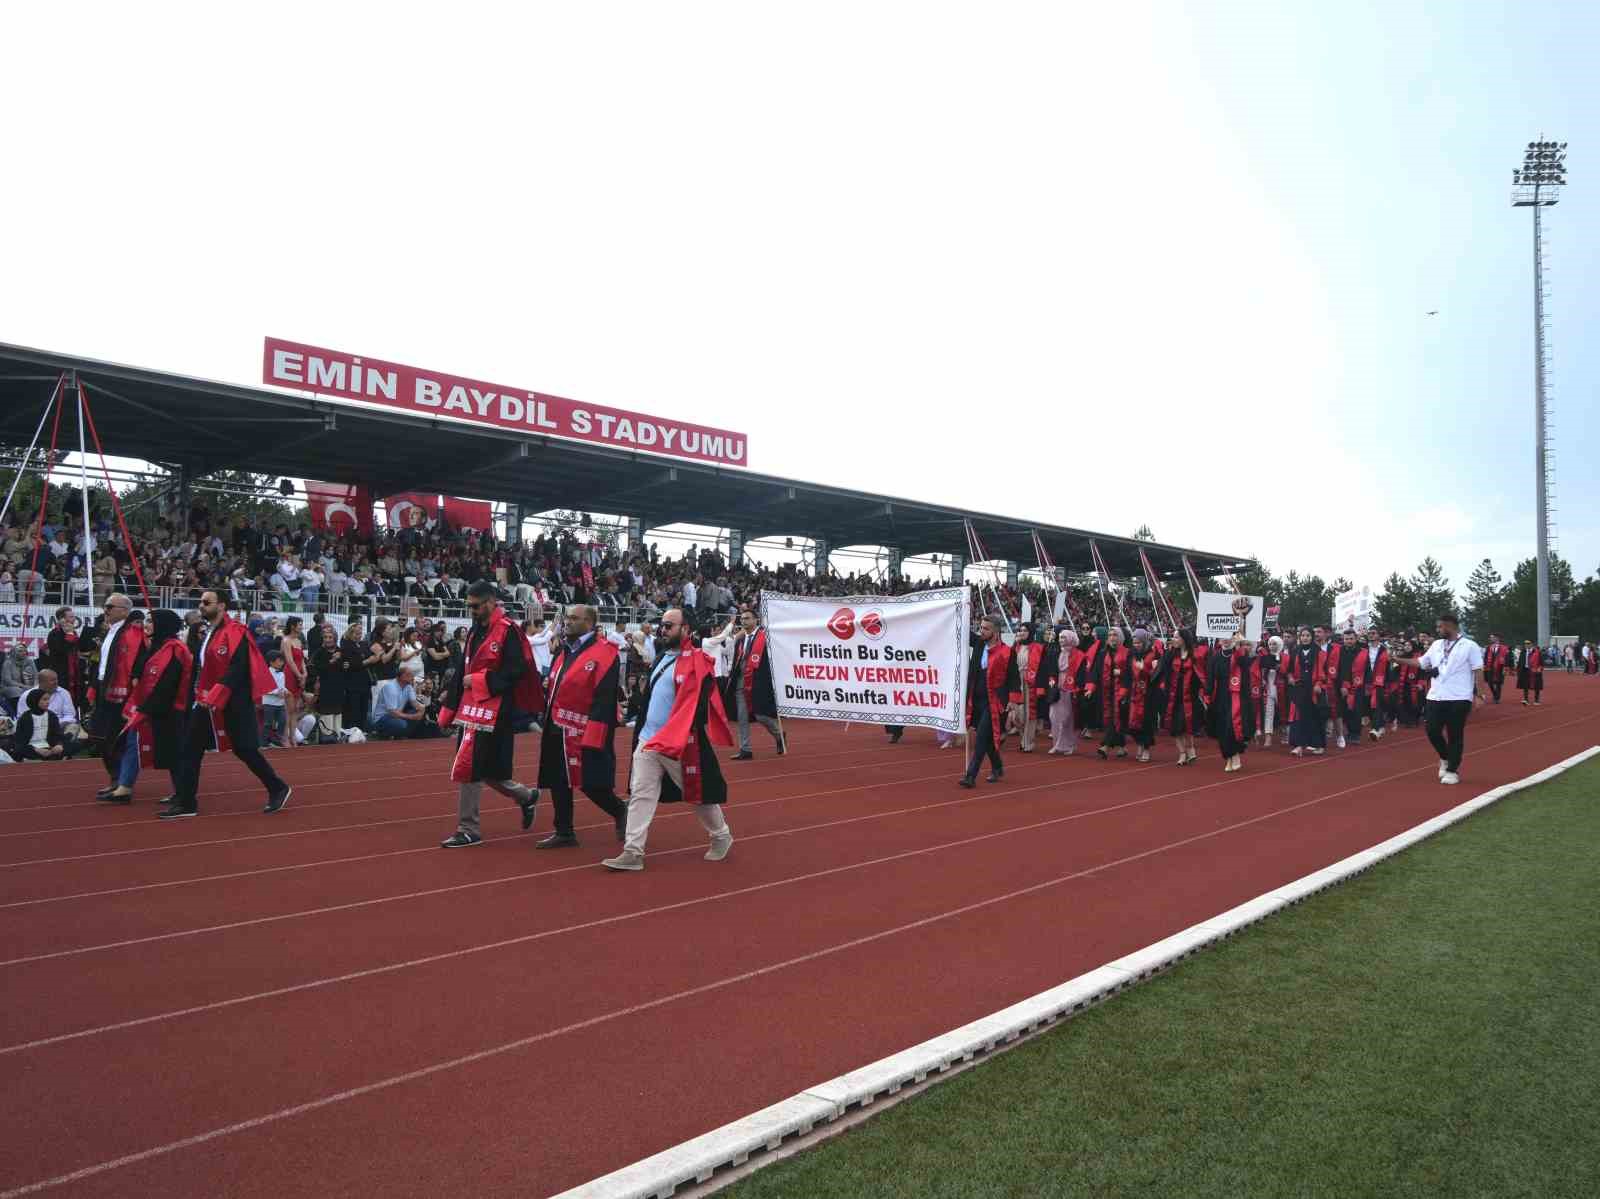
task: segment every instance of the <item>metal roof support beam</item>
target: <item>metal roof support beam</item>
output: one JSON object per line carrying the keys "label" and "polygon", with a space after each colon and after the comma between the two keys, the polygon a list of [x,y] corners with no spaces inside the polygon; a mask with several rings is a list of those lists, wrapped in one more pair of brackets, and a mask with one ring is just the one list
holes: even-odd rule
{"label": "metal roof support beam", "polygon": [[649,478],[635,485],[597,498],[585,506],[587,510],[611,511],[616,502],[676,484],[679,480],[679,470],[675,467],[670,467],[655,473]]}

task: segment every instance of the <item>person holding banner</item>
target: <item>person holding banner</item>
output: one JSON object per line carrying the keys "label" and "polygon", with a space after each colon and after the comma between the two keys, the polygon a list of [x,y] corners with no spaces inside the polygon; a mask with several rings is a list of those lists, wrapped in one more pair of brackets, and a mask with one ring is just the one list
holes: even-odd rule
{"label": "person holding banner", "polygon": [[1209,657],[1208,686],[1213,733],[1225,762],[1225,773],[1242,770],[1242,757],[1254,735],[1256,698],[1260,693],[1263,655],[1258,655],[1253,644],[1241,633],[1219,644]]}
{"label": "person holding banner", "polygon": [[752,717],[765,728],[773,738],[778,756],[786,754],[786,744],[778,716],[766,630],[761,627],[754,611],[747,607],[738,614],[742,635],[735,649],[727,684],[734,696],[738,723],[739,749],[733,760],[750,760],[754,758],[750,737],[750,723]]}
{"label": "person holding banner", "polygon": [[211,749],[232,750],[266,789],[266,813],[279,812],[292,795],[292,788],[275,773],[260,751],[256,704],[275,687],[265,661],[245,626],[228,617],[228,600],[210,588],[202,593],[199,607],[205,627],[186,697],[187,724],[182,734],[174,794],[158,817],[170,820],[198,815],[197,795],[204,754]]}
{"label": "person holding banner", "polygon": [[613,743],[617,724],[621,674],[620,655],[615,645],[596,633],[597,611],[591,604],[569,605],[564,616],[565,640],[553,658],[541,737],[539,785],[551,789],[555,820],[554,833],[537,843],[539,849],[573,848],[579,844],[574,827],[574,790],[580,790],[615,822],[617,840],[624,839],[627,808],[615,795],[616,761]]}
{"label": "person holding banner", "polygon": [[1160,694],[1165,713],[1167,731],[1173,738],[1178,751],[1177,764],[1184,767],[1196,760],[1195,734],[1203,725],[1203,712],[1200,693],[1204,678],[1203,659],[1198,652],[1197,637],[1193,630],[1181,628],[1162,656],[1153,684]]}
{"label": "person holding banner", "polygon": [[[513,780],[516,715],[541,709],[545,698],[527,641],[499,606],[495,585],[481,578],[467,589],[467,605],[472,617],[463,667],[442,700],[437,722],[440,730],[458,729],[458,743],[449,778],[458,785],[458,822],[456,831],[440,844],[442,848],[470,847],[481,843],[480,812],[481,793],[484,784],[515,802],[520,809],[522,830],[532,828],[539,790]],[[568,792],[568,826],[570,830],[570,796]],[[614,720],[615,697],[611,702]]]}
{"label": "person holding banner", "polygon": [[1291,755],[1299,757],[1309,753],[1318,757],[1325,753],[1327,720],[1324,704],[1324,679],[1325,651],[1314,642],[1311,628],[1302,625],[1297,634],[1297,643],[1291,652],[1286,680],[1289,709]]}
{"label": "person holding banner", "polygon": [[704,860],[721,861],[727,857],[734,839],[723,813],[728,791],[712,743],[728,746],[733,743],[710,657],[694,647],[684,609],[669,609],[661,618],[656,641],[656,657],[634,722],[634,752],[630,773],[625,842],[621,853],[600,863],[613,871],[642,871],[649,828],[660,802],[689,802],[710,840]]}
{"label": "person holding banner", "polygon": [[996,783],[1004,777],[1004,766],[999,750],[1003,737],[1003,721],[1007,697],[1018,682],[1009,649],[1002,640],[998,621],[993,617],[984,615],[979,622],[977,637],[973,642],[968,674],[967,725],[972,731],[972,752],[965,772],[957,784],[965,788],[974,788],[979,767],[987,756],[991,769],[986,781]]}
{"label": "person holding banner", "polygon": [[[152,612],[148,622],[150,649],[124,711],[128,722],[122,736],[133,739],[142,766],[166,770],[171,778],[174,797],[179,789],[179,760],[194,660],[180,634],[184,624],[176,612],[160,609]],[[112,797],[114,802],[131,802],[131,789],[125,798]]]}

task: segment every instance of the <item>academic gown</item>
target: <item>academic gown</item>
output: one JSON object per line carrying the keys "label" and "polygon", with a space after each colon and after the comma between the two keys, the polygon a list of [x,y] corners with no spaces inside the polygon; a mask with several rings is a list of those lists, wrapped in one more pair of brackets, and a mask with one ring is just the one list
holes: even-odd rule
{"label": "academic gown", "polygon": [[[498,669],[486,672],[485,683],[491,696],[508,696],[499,705],[492,731],[476,731],[472,746],[471,782],[508,780],[513,778],[515,741],[513,723],[515,714],[508,695],[532,667],[525,639],[519,635],[505,636]],[[465,682],[465,672],[458,672],[448,689],[442,707],[457,710],[461,707]],[[474,621],[468,636],[467,661],[471,656],[489,630]]]}

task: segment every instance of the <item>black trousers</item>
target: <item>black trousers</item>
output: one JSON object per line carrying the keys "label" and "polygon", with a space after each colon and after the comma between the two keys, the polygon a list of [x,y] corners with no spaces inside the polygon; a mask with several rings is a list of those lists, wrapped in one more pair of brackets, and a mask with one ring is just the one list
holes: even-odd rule
{"label": "black trousers", "polygon": [[1494,703],[1499,704],[1501,701],[1504,679],[1503,674],[1500,678],[1486,677],[1486,681],[1491,691]]}
{"label": "black trousers", "polygon": [[[551,787],[554,816],[554,827],[556,834],[574,834],[574,794],[570,786]],[[626,818],[627,807],[610,788],[603,791],[584,788],[583,793],[604,812],[615,820]]]}
{"label": "black trousers", "polygon": [[[175,788],[175,802],[180,808],[196,809],[200,776],[205,753],[215,747],[210,716],[202,709],[196,708],[191,714],[181,747],[178,761],[171,773]],[[271,767],[257,746],[236,746],[232,752],[263,785],[269,793],[282,788],[284,783]]]}
{"label": "black trousers", "polygon": [[1448,770],[1453,773],[1459,771],[1464,749],[1464,728],[1473,706],[1472,701],[1440,701],[1428,700],[1426,704],[1426,732],[1429,740]]}
{"label": "black trousers", "polygon": [[987,757],[993,771],[1003,770],[1003,763],[994,736],[993,720],[988,705],[984,705],[974,711],[972,752],[966,772],[966,777],[975,779],[983,759]]}

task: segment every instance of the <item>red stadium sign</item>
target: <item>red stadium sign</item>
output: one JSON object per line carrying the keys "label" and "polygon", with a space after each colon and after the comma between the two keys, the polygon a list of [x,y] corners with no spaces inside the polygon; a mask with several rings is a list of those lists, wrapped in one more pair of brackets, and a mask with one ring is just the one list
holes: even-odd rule
{"label": "red stadium sign", "polygon": [[269,337],[264,342],[263,379],[265,383],[428,415],[452,417],[466,422],[736,466],[748,466],[747,435],[608,407],[583,404],[566,398],[478,381]]}

